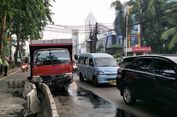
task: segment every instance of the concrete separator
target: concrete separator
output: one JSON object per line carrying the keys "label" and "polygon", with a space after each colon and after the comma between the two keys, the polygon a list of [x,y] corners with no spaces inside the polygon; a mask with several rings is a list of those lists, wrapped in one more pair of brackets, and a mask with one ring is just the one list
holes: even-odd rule
{"label": "concrete separator", "polygon": [[[36,89],[36,85],[27,81],[26,80],[24,88],[23,97],[26,98],[27,102],[25,111],[24,116],[25,117],[29,116],[30,115],[40,113],[40,116],[43,117],[59,117],[53,96],[48,86],[44,83],[39,83]],[[40,99],[40,103],[39,101]]]}
{"label": "concrete separator", "polygon": [[39,112],[40,112],[40,103],[38,99],[36,86],[33,84],[27,81],[26,80],[23,94],[24,99],[25,97],[27,101],[26,108],[24,113],[24,117],[26,117],[30,115],[35,114]]}
{"label": "concrete separator", "polygon": [[46,112],[42,114],[42,117],[59,117],[55,103],[54,98],[53,100],[53,96],[48,86],[44,83],[42,83],[42,91],[45,101],[43,99],[42,103],[43,101],[42,105],[46,105],[47,108],[43,111]]}

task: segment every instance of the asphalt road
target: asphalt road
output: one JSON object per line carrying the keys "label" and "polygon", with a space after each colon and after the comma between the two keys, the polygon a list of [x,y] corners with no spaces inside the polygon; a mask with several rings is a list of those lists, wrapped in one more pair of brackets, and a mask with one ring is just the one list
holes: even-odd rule
{"label": "asphalt road", "polygon": [[[137,101],[136,104],[131,106],[125,105],[119,93],[119,92],[115,86],[105,85],[104,85],[97,87],[93,87],[91,83],[89,82],[80,82],[77,76],[75,74],[74,81],[70,87],[68,93],[55,95],[54,98],[57,105],[59,115],[62,117],[176,117],[177,113],[176,113],[175,109],[167,107],[166,105],[154,103],[155,102],[143,101]],[[97,107],[99,108],[94,108]]]}
{"label": "asphalt road", "polygon": [[[65,93],[60,93],[56,95],[54,95],[54,98],[60,117],[176,117],[176,109],[170,108],[162,104],[159,104],[146,101],[138,101],[135,105],[131,106],[129,106],[125,105],[118,91],[115,86],[104,85],[97,87],[93,87],[91,83],[89,82],[80,82],[76,74],[74,77],[74,81],[67,92]],[[9,87],[7,83],[8,82],[14,81],[16,82],[24,80],[28,75],[29,77],[29,73],[25,72],[26,73],[19,71],[13,74],[12,74],[7,77],[3,78],[0,79],[0,103],[1,101],[0,110],[0,117],[22,117],[22,112],[24,108],[23,105],[25,104],[25,100],[21,97],[22,89],[21,87],[17,88]]]}

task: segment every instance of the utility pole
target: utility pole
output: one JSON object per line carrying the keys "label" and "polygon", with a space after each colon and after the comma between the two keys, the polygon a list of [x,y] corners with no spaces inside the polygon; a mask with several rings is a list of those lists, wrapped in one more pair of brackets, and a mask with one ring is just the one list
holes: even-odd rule
{"label": "utility pole", "polygon": [[89,31],[90,35],[89,33],[90,43],[90,53],[94,52],[93,51],[92,47],[93,49],[93,39],[91,27],[90,23],[89,21],[89,25],[90,33]]}
{"label": "utility pole", "polygon": [[127,47],[128,43],[127,45],[128,40],[127,42],[128,38],[128,14],[126,12],[126,33],[125,46],[125,57],[127,57]]}
{"label": "utility pole", "polygon": [[98,28],[98,23],[96,21],[95,27],[94,38],[94,42],[93,40],[94,44],[93,42],[94,48],[94,52],[96,52],[96,46],[97,40]]}

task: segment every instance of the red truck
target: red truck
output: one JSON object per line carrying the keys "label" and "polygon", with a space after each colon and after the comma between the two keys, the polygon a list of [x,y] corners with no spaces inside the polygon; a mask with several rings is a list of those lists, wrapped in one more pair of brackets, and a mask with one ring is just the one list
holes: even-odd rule
{"label": "red truck", "polygon": [[72,52],[72,40],[70,39],[56,39],[54,40],[32,40],[29,46],[30,50],[30,65],[31,69],[30,73],[30,77],[32,81],[35,81],[35,76],[39,76],[41,77],[43,82],[47,84],[51,90],[52,91],[61,90],[61,89],[65,91],[68,89],[69,85],[73,80],[73,71]]}

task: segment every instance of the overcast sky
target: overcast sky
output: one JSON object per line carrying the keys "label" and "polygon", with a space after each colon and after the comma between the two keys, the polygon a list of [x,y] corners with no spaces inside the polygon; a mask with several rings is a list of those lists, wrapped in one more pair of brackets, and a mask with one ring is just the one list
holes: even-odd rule
{"label": "overcast sky", "polygon": [[[111,3],[116,0],[54,0],[57,2],[52,2],[53,7],[51,9],[54,14],[52,17],[55,24],[64,25],[84,25],[85,18],[87,17],[89,13],[92,13],[95,17],[97,20],[97,22],[104,23],[113,23],[115,16],[115,12],[114,8],[110,8]],[[122,0],[120,1],[124,1],[126,0]]]}

